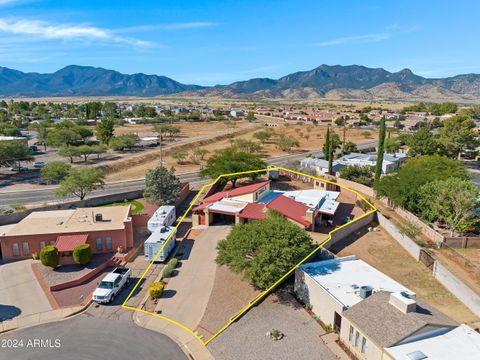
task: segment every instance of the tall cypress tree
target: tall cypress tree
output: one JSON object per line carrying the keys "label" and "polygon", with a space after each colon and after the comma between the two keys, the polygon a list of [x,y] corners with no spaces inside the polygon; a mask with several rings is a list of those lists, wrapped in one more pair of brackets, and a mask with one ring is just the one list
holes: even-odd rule
{"label": "tall cypress tree", "polygon": [[333,133],[329,138],[329,147],[328,166],[328,171],[329,175],[333,175],[333,154],[334,150],[333,141],[334,140]]}
{"label": "tall cypress tree", "polygon": [[322,150],[325,158],[328,162],[330,155],[330,134],[330,127],[328,127],[327,130],[326,135],[325,142]]}
{"label": "tall cypress tree", "polygon": [[385,118],[384,116],[381,120],[378,141],[377,158],[375,170],[375,181],[378,181],[380,179],[382,172],[382,168],[384,153],[384,147],[386,132],[386,125]]}

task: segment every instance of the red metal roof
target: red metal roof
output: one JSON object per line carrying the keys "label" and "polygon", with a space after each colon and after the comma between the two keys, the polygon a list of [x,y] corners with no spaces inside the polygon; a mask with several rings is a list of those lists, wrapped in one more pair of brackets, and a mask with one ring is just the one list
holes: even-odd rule
{"label": "red metal roof", "polygon": [[244,186],[227,191],[218,192],[204,199],[201,204],[193,209],[194,212],[203,209],[207,205],[221,200],[224,198],[229,198],[244,195],[255,192],[271,182],[270,180],[265,181]]}
{"label": "red metal roof", "polygon": [[270,202],[267,206],[267,208],[274,210],[278,212],[288,218],[305,226],[306,227],[311,225],[311,222],[305,219],[306,211],[310,208],[283,195],[280,195]]}
{"label": "red metal roof", "polygon": [[74,248],[80,245],[85,244],[88,238],[88,234],[78,234],[76,235],[62,235],[58,236],[55,245],[59,252],[73,251]]}
{"label": "red metal roof", "polygon": [[240,216],[242,218],[257,220],[264,220],[266,217],[265,208],[265,204],[250,203],[241,211]]}

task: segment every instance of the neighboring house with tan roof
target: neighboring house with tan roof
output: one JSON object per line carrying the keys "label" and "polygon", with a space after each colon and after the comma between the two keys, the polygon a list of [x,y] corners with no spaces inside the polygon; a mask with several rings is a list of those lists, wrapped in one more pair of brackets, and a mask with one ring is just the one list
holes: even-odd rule
{"label": "neighboring house with tan roof", "polygon": [[54,245],[59,248],[64,256],[69,256],[74,247],[84,243],[89,243],[94,253],[101,253],[116,252],[118,247],[126,249],[133,247],[133,224],[130,216],[131,206],[120,206],[89,208],[81,208],[69,210],[40,211],[32,213],[16,224],[0,228],[0,238],[1,252],[3,259],[10,260],[30,257],[32,253],[39,252],[45,245]]}

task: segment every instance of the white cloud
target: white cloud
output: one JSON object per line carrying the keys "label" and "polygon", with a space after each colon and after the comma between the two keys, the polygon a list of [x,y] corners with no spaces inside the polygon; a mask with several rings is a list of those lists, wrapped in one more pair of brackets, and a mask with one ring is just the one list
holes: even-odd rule
{"label": "white cloud", "polygon": [[370,34],[355,36],[345,37],[341,37],[321,42],[311,44],[312,46],[321,47],[348,44],[367,43],[383,41],[391,38],[391,34],[387,33],[373,33],[375,34]]}
{"label": "white cloud", "polygon": [[72,40],[76,39],[83,40],[97,40],[116,43],[121,43],[141,47],[152,47],[156,45],[150,42],[128,37],[116,36],[109,30],[87,25],[55,24],[40,20],[18,19],[10,19],[0,18],[0,32],[5,32],[17,35],[26,35],[50,40],[51,39]]}

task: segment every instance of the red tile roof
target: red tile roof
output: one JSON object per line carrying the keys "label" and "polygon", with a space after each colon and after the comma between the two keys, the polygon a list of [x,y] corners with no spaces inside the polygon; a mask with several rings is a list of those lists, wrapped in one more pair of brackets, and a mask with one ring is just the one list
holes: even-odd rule
{"label": "red tile roof", "polygon": [[264,220],[266,217],[265,208],[265,204],[250,203],[241,211],[240,216],[242,218],[256,220]]}
{"label": "red tile roof", "polygon": [[271,182],[270,180],[265,181],[244,186],[227,191],[218,192],[204,199],[201,204],[193,209],[193,211],[197,211],[203,209],[207,205],[221,200],[224,198],[229,198],[244,195],[255,192],[265,186]]}
{"label": "red tile roof", "polygon": [[267,208],[274,210],[278,212],[288,218],[305,226],[306,227],[311,225],[311,222],[305,219],[306,211],[310,208],[283,195],[280,195],[270,202],[267,206]]}
{"label": "red tile roof", "polygon": [[62,235],[58,236],[55,245],[59,252],[68,251],[73,251],[73,249],[79,245],[85,244],[88,238],[88,234],[79,234],[75,235]]}

